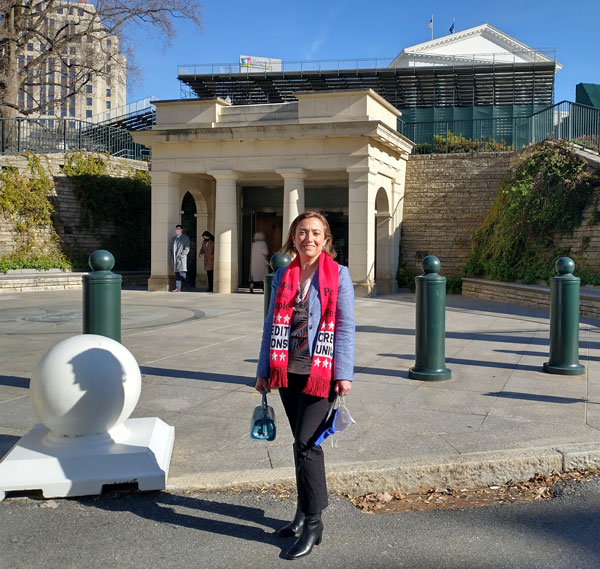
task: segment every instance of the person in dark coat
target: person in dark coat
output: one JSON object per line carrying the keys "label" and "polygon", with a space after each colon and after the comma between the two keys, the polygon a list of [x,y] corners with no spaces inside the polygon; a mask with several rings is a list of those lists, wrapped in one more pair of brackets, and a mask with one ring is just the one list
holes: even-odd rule
{"label": "person in dark coat", "polygon": [[199,256],[203,257],[204,267],[207,274],[208,284],[208,288],[207,292],[213,292],[214,257],[214,236],[209,231],[205,231],[202,233],[203,241],[199,254]]}

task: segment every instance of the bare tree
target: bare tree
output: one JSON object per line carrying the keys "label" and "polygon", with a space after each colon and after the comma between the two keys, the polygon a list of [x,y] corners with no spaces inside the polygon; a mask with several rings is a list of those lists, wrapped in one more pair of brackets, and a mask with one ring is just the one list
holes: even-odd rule
{"label": "bare tree", "polygon": [[176,34],[174,22],[177,18],[188,19],[200,28],[200,8],[196,0],[98,0],[95,5],[84,0],[0,0],[0,116],[6,118],[51,113],[65,105],[99,77],[115,77],[115,70],[119,69],[124,83],[127,68],[132,66],[131,57],[126,61],[122,53],[127,51],[128,33],[134,27],[146,28],[152,35],[168,44]]}

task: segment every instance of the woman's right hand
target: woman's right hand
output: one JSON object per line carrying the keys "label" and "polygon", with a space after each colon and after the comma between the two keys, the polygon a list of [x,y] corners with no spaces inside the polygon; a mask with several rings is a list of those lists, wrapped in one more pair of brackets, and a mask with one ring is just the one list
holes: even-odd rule
{"label": "woman's right hand", "polygon": [[255,388],[258,392],[262,393],[264,392],[269,393],[270,391],[268,378],[258,376],[256,380]]}

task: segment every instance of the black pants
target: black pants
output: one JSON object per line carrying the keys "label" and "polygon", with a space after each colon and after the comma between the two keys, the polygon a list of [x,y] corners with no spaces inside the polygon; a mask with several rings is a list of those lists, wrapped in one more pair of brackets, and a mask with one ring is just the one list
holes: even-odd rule
{"label": "black pants", "polygon": [[328,398],[321,398],[302,393],[308,376],[288,373],[288,387],[279,389],[282,402],[291,427],[294,438],[294,455],[298,496],[298,501],[303,514],[319,514],[327,507],[328,503],[324,456],[321,446],[314,447],[314,443],[319,428],[326,419],[335,398],[333,387]]}
{"label": "black pants", "polygon": [[208,288],[208,292],[213,292],[213,270],[207,270]]}

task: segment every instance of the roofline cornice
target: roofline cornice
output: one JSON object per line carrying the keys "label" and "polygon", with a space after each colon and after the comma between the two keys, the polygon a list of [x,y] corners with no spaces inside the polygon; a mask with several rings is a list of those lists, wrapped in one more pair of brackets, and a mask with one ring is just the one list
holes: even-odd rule
{"label": "roofline cornice", "polygon": [[496,28],[487,23],[482,25],[452,34],[446,35],[440,38],[432,40],[406,48],[400,53],[396,59],[400,58],[402,54],[409,55],[415,55],[420,54],[424,51],[454,43],[463,39],[478,36],[491,36],[499,40],[504,44],[508,46],[512,46],[517,51],[534,54],[544,60],[549,61],[555,61],[540,51],[529,46]]}
{"label": "roofline cornice", "polygon": [[364,137],[373,139],[400,152],[410,152],[414,144],[410,139],[389,127],[379,120],[370,121],[354,121],[327,123],[313,123],[305,124],[291,123],[264,125],[258,125],[260,129],[255,126],[226,126],[213,128],[209,127],[178,127],[156,128],[151,130],[131,132],[135,141],[151,147],[162,144],[179,143],[211,142],[215,143],[233,140],[278,139],[286,138],[351,137]]}

